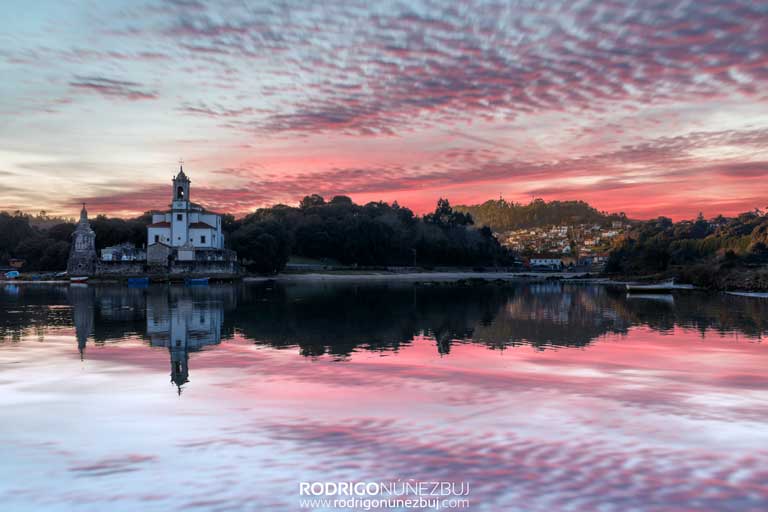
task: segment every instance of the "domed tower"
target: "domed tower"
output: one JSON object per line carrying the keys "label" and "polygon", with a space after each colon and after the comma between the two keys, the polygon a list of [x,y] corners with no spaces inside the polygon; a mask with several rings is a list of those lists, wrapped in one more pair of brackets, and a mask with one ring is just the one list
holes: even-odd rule
{"label": "domed tower", "polygon": [[85,204],[84,203],[80,215],[80,219],[72,235],[70,251],[67,268],[67,271],[70,276],[89,276],[95,273],[96,262],[97,258],[95,246],[95,232],[91,229]]}

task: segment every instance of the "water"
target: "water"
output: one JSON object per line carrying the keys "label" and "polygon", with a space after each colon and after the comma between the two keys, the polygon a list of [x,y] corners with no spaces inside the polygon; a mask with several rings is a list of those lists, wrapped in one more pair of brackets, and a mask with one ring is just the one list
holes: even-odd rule
{"label": "water", "polygon": [[768,299],[694,293],[628,298],[621,289],[598,286],[551,284],[510,285],[262,283],[249,285],[197,287],[7,286],[0,288],[0,509],[12,511],[301,510],[299,482],[355,482],[428,481],[467,482],[471,511],[634,510],[768,510],[768,349],[763,338],[768,330]]}

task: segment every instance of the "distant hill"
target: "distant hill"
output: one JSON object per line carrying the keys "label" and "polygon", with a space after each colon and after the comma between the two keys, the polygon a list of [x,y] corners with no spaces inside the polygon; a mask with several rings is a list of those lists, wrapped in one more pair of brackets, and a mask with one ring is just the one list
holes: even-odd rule
{"label": "distant hill", "polygon": [[477,226],[485,225],[498,232],[533,227],[541,227],[553,225],[590,223],[595,224],[607,224],[616,220],[627,221],[626,217],[623,213],[611,214],[599,211],[584,201],[554,201],[548,202],[537,198],[527,205],[501,200],[488,200],[480,205],[458,205],[453,209],[471,214]]}

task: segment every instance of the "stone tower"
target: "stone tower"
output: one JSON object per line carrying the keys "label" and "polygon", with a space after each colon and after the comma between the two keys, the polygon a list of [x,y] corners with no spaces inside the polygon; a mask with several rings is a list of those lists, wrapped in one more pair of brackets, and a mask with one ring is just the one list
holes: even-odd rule
{"label": "stone tower", "polygon": [[95,247],[95,233],[91,228],[88,220],[87,211],[83,203],[79,221],[72,235],[70,252],[67,267],[67,271],[70,276],[90,276],[94,274],[95,270],[97,257]]}

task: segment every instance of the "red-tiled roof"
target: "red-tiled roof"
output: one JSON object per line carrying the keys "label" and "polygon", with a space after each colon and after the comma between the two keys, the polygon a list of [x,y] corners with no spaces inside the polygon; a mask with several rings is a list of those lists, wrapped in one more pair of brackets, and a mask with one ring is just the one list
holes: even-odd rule
{"label": "red-tiled roof", "polygon": [[153,223],[155,224],[151,224],[147,227],[153,228],[158,227],[170,227],[172,223],[163,221],[164,222]]}
{"label": "red-tiled roof", "polygon": [[202,222],[196,222],[189,225],[189,228],[202,229],[215,229],[214,227],[206,223]]}

